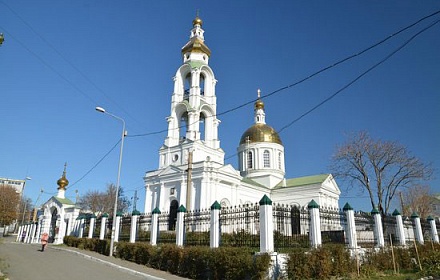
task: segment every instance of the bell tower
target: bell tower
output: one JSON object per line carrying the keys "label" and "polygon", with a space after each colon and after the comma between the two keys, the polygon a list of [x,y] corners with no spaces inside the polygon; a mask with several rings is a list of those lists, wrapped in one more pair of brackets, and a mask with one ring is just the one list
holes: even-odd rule
{"label": "bell tower", "polygon": [[171,115],[167,118],[168,126],[167,136],[159,152],[159,169],[172,165],[177,166],[187,164],[188,160],[188,153],[193,151],[193,162],[204,161],[209,157],[209,160],[224,164],[224,153],[220,146],[220,142],[218,138],[218,127],[220,122],[216,117],[216,102],[215,87],[217,81],[212,70],[209,65],[209,59],[211,55],[211,51],[205,43],[204,37],[203,22],[197,15],[192,23],[193,27],[190,32],[190,37],[188,42],[182,47],[181,52],[183,60],[183,64],[179,67],[173,79],[174,83],[174,88],[171,100]]}

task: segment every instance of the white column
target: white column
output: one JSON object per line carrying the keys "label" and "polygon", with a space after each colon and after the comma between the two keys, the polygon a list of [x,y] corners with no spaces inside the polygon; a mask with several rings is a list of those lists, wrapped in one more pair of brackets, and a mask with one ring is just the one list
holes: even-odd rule
{"label": "white column", "polygon": [[24,243],[28,243],[29,241],[29,239],[31,235],[31,224],[27,224],[26,227],[26,236],[24,242]]}
{"label": "white column", "polygon": [[150,244],[154,246],[155,245],[157,244],[158,232],[158,215],[161,214],[161,213],[158,207],[157,207],[153,210],[152,215],[152,222],[150,238]]}
{"label": "white column", "polygon": [[385,246],[384,241],[383,229],[382,224],[381,215],[379,211],[375,208],[374,208],[371,213],[373,216],[375,224],[374,225],[374,234],[376,243],[376,247],[378,247],[382,248]]}
{"label": "white column", "polygon": [[122,214],[121,212],[117,212],[115,227],[115,231],[114,242],[118,242],[119,240],[120,226],[121,222],[121,218]]}
{"label": "white column", "polygon": [[35,223],[31,223],[30,228],[30,235],[29,235],[27,243],[31,243],[33,242],[36,230],[36,225]]}
{"label": "white column", "polygon": [[186,208],[182,205],[178,208],[177,213],[176,232],[176,245],[179,246],[183,246],[184,238],[184,233],[185,235],[184,228],[184,217],[186,210]]}
{"label": "white column", "polygon": [[396,209],[393,213],[392,215],[395,216],[396,220],[396,234],[399,240],[399,245],[401,246],[405,246],[406,244],[406,238],[404,233],[404,229],[402,217],[400,213]]}
{"label": "white column", "polygon": [[19,227],[18,234],[16,240],[16,242],[21,242],[22,232],[23,234],[24,226],[22,225],[20,226]]}
{"label": "white column", "polygon": [[319,206],[313,199],[308,205],[309,212],[310,218],[310,233],[309,239],[310,237],[310,243],[311,247],[316,248],[322,245],[321,232],[320,223],[320,219]]}
{"label": "white column", "polygon": [[265,194],[262,199],[259,201],[260,209],[259,213],[260,217],[260,253],[264,253],[268,252],[269,253],[274,252],[273,223],[272,205],[272,201]]}
{"label": "white column", "polygon": [[413,219],[415,226],[415,237],[417,242],[421,244],[424,244],[424,240],[423,236],[422,229],[419,216],[418,215],[415,211],[411,216],[412,220]]}
{"label": "white column", "polygon": [[106,226],[108,218],[108,214],[106,213],[104,213],[101,218],[100,233],[99,239],[102,240],[104,240],[105,236]]}
{"label": "white column", "polygon": [[96,220],[96,216],[93,214],[90,219],[89,230],[88,234],[88,238],[93,238],[93,234]]}
{"label": "white column", "polygon": [[138,218],[140,214],[140,212],[136,210],[135,209],[132,213],[131,222],[130,234],[130,238],[129,242],[131,243],[135,243],[137,230],[137,226]]}
{"label": "white column", "polygon": [[210,231],[210,247],[213,248],[217,248],[219,247],[220,239],[220,216],[221,206],[216,200],[211,207]]}
{"label": "white column", "polygon": [[429,215],[427,219],[430,224],[431,228],[431,233],[432,241],[435,243],[439,243],[439,237],[437,232],[436,223],[434,219],[430,216]]}
{"label": "white column", "polygon": [[343,208],[343,210],[346,215],[346,234],[348,241],[349,247],[350,249],[354,249],[358,247],[357,243],[357,239],[355,222],[354,211],[352,207],[351,207],[347,202]]}
{"label": "white column", "polygon": [[35,241],[34,243],[38,243],[40,242],[40,238],[42,233],[41,231],[42,227],[42,223],[43,222],[39,221],[37,223],[37,228],[36,232]]}

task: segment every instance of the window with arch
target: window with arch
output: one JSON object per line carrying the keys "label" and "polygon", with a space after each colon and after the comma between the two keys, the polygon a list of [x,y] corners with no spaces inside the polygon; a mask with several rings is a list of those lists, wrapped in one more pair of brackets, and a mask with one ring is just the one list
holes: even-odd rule
{"label": "window with arch", "polygon": [[191,73],[188,73],[185,78],[184,83],[184,99],[188,99],[189,97],[190,90],[191,86]]}
{"label": "window with arch", "polygon": [[200,95],[204,96],[202,95],[204,95],[205,87],[205,77],[203,73],[201,73],[200,76]]}
{"label": "window with arch", "polygon": [[264,168],[269,168],[270,166],[270,152],[267,150],[266,149],[263,153],[263,164]]}
{"label": "window with arch", "polygon": [[253,167],[253,154],[250,150],[247,154],[247,167],[248,169],[252,169]]}
{"label": "window with arch", "polygon": [[179,138],[182,140],[186,138],[186,134],[188,126],[188,113],[186,112],[184,112],[181,117],[179,121]]}
{"label": "window with arch", "polygon": [[199,128],[200,136],[200,140],[205,140],[205,117],[204,113],[200,113],[199,120]]}

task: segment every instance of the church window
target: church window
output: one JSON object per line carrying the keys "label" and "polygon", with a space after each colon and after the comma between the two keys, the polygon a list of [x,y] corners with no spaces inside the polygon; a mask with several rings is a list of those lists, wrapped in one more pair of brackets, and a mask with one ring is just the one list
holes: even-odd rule
{"label": "church window", "polygon": [[254,168],[253,167],[253,155],[251,151],[250,150],[247,154],[247,167],[250,169]]}
{"label": "church window", "polygon": [[270,152],[267,150],[265,150],[263,154],[263,165],[265,168],[269,168],[270,166]]}
{"label": "church window", "polygon": [[179,136],[181,140],[185,139],[186,138],[186,134],[188,126],[188,113],[186,112],[181,116],[179,126]]}
{"label": "church window", "polygon": [[203,97],[204,94],[205,88],[205,78],[203,74],[200,74],[200,93]]}
{"label": "church window", "polygon": [[184,91],[184,99],[188,99],[189,97],[190,90],[191,84],[191,75],[192,74],[188,73],[185,78]]}
{"label": "church window", "polygon": [[280,169],[281,171],[282,167],[282,155],[280,151],[278,154],[278,169]]}
{"label": "church window", "polygon": [[199,126],[200,136],[200,140],[204,140],[206,139],[205,136],[205,116],[202,112],[199,117]]}

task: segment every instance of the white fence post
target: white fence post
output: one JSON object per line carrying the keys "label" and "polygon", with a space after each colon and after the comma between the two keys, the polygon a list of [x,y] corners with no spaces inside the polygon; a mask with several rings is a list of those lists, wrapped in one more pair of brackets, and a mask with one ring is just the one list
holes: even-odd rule
{"label": "white fence post", "polygon": [[100,240],[104,240],[105,236],[106,226],[109,214],[105,213],[101,216],[100,233],[99,238]]}
{"label": "white fence post", "polygon": [[210,230],[210,248],[217,248],[219,247],[220,239],[220,216],[221,206],[216,200],[212,205],[210,209],[211,209]]}
{"label": "white fence post", "polygon": [[421,244],[424,244],[424,240],[421,226],[420,219],[417,213],[415,211],[411,216],[412,220],[413,219],[415,226],[415,233],[416,241]]}
{"label": "white fence post", "polygon": [[433,242],[438,243],[439,243],[439,237],[437,232],[436,223],[434,219],[430,216],[428,216],[427,220],[430,224],[431,228],[431,237]]}
{"label": "white fence post", "polygon": [[358,247],[357,243],[357,239],[355,222],[354,211],[350,204],[346,203],[343,209],[346,215],[346,234],[348,241],[349,247],[350,249],[354,249]]}
{"label": "white fence post", "polygon": [[272,201],[265,194],[262,199],[259,201],[260,209],[259,213],[260,217],[260,253],[270,252],[274,252],[274,237],[273,233],[274,229],[273,222],[272,205]]}
{"label": "white fence post", "polygon": [[130,238],[129,242],[131,243],[135,243],[137,230],[137,224],[138,218],[140,214],[140,212],[136,210],[135,209],[132,213],[131,221],[130,234]]}
{"label": "white fence post", "polygon": [[176,245],[179,246],[183,246],[184,240],[184,236],[185,232],[184,227],[184,217],[186,210],[186,209],[182,204],[177,210],[176,238]]}
{"label": "white fence post", "polygon": [[402,217],[400,213],[396,208],[395,210],[392,214],[396,219],[396,234],[398,237],[400,246],[405,246],[406,244],[406,238],[404,233],[404,229]]}
{"label": "white fence post", "polygon": [[311,247],[316,248],[322,245],[321,231],[320,222],[319,206],[314,200],[310,200],[312,201],[308,204],[308,207],[310,215],[310,237],[309,235]]}
{"label": "white fence post", "polygon": [[152,222],[150,238],[150,244],[154,246],[155,245],[157,244],[158,234],[158,228],[159,230],[158,223],[158,215],[162,213],[160,211],[157,207],[153,210],[152,215]]}
{"label": "white fence post", "polygon": [[385,246],[384,241],[383,227],[382,224],[381,214],[375,207],[371,212],[371,213],[373,216],[375,224],[374,225],[374,232],[376,243],[376,247],[382,248]]}
{"label": "white fence post", "polygon": [[94,214],[93,213],[90,219],[90,223],[89,227],[88,238],[93,238],[93,234],[96,220],[96,215]]}
{"label": "white fence post", "polygon": [[118,242],[119,240],[120,226],[122,214],[122,212],[117,212],[116,219],[115,227],[115,231],[114,242]]}

